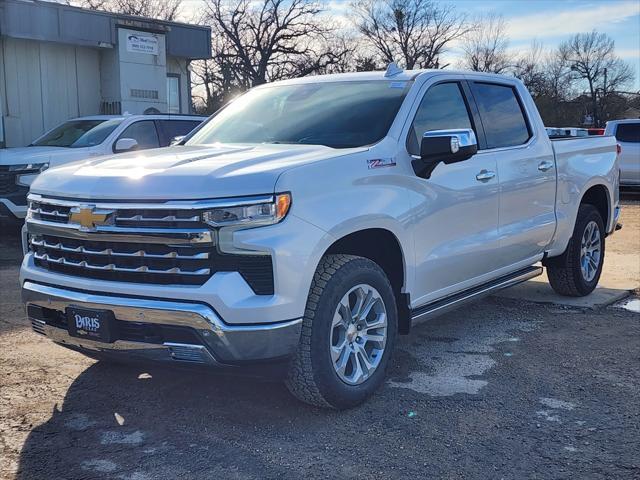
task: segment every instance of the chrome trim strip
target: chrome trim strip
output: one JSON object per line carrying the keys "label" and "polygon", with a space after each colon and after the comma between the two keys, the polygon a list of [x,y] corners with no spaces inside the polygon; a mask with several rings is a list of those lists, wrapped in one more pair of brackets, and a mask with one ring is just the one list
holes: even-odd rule
{"label": "chrome trim strip", "polygon": [[118,215],[115,220],[117,222],[121,221],[142,222],[156,222],[160,223],[163,222],[167,223],[172,222],[200,222],[200,216],[198,215],[193,216],[186,218],[182,218],[172,215],[161,217],[147,217],[138,214],[131,217],[125,217]]}
{"label": "chrome trim strip", "polygon": [[482,287],[477,287],[453,296],[413,309],[412,314],[412,325],[416,325],[452,310],[464,304],[492,294],[499,290],[524,282],[540,275],[544,272],[542,267],[532,266],[493,282],[491,282]]}
{"label": "chrome trim strip", "polygon": [[140,243],[171,244],[214,244],[214,235],[212,231],[207,229],[188,229],[128,227],[98,226],[90,231],[78,229],[76,224],[64,224],[33,219],[27,219],[26,223],[30,234],[35,235],[47,235],[90,240]]}
{"label": "chrome trim strip", "polygon": [[61,265],[90,270],[107,271],[134,273],[163,274],[174,274],[188,276],[209,276],[212,271],[208,268],[204,268],[193,271],[182,271],[179,267],[175,267],[165,270],[152,269],[147,266],[143,266],[132,268],[119,267],[112,263],[105,265],[97,265],[91,264],[84,260],[77,262],[72,261],[62,257],[52,258],[47,254],[40,254],[34,251],[34,259],[44,261]]}
{"label": "chrome trim strip", "polygon": [[[121,297],[81,292],[25,281],[22,287],[22,301],[28,305],[35,305],[64,312],[68,306],[73,305],[88,308],[112,310],[117,320],[190,327],[200,332],[206,345],[218,362],[248,361],[284,357],[294,353],[298,345],[302,327],[302,318],[274,323],[247,325],[226,325],[208,305],[176,301]],[[47,330],[52,329],[65,340],[79,342],[84,346],[99,346],[104,350],[115,350],[112,344],[98,344],[89,340],[75,339],[64,330],[47,325]],[[142,344],[135,342],[120,342],[123,350],[138,350]]]}
{"label": "chrome trim strip", "polygon": [[56,205],[66,207],[75,207],[82,203],[88,203],[102,209],[127,210],[145,209],[152,210],[172,209],[191,210],[202,210],[225,207],[249,205],[265,203],[269,203],[274,201],[274,195],[261,195],[246,197],[229,198],[205,200],[185,200],[171,201],[160,203],[127,202],[117,203],[90,199],[66,200],[48,198],[31,192],[27,197],[29,201],[51,205]]}
{"label": "chrome trim strip", "polygon": [[82,245],[77,247],[66,247],[60,242],[56,244],[51,244],[43,240],[38,240],[34,237],[31,237],[30,245],[64,252],[77,253],[81,253],[89,255],[119,257],[124,257],[128,258],[135,257],[155,259],[195,260],[209,259],[210,254],[207,252],[202,252],[191,255],[183,255],[173,251],[166,254],[151,254],[141,249],[134,253],[118,252],[112,248],[108,248],[100,251],[88,249]]}

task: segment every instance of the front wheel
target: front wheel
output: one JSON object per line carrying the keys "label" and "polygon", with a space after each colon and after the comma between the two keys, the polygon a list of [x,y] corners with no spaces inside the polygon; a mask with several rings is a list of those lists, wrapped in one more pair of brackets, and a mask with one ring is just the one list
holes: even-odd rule
{"label": "front wheel", "polygon": [[348,255],[327,255],[322,260],[315,273],[307,303],[300,342],[297,352],[290,365],[286,385],[297,398],[312,405],[341,409],[352,407],[365,401],[384,381],[385,372],[391,358],[397,331],[397,310],[392,288],[383,270],[375,263],[365,258]]}
{"label": "front wheel", "polygon": [[546,262],[548,277],[552,287],[559,295],[579,297],[588,295],[593,291],[598,283],[602,271],[605,251],[605,235],[604,223],[599,212],[592,204],[582,204],[579,209],[574,231],[566,250],[561,256],[549,259]]}

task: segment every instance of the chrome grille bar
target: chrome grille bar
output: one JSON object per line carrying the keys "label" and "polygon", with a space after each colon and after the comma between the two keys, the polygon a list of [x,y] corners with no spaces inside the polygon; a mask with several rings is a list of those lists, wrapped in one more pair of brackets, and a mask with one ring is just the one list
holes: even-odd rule
{"label": "chrome grille bar", "polygon": [[146,266],[142,266],[134,268],[119,267],[112,263],[105,265],[99,265],[91,264],[85,260],[74,262],[63,257],[53,258],[46,254],[42,254],[35,252],[33,257],[37,260],[45,261],[66,266],[81,268],[91,270],[95,270],[121,272],[136,273],[161,274],[175,274],[184,275],[209,276],[212,271],[208,268],[204,268],[193,271],[189,271],[183,270],[178,267],[173,267],[166,270],[152,269]]}
{"label": "chrome grille bar", "polygon": [[172,251],[166,254],[156,254],[148,253],[144,250],[139,250],[132,253],[116,251],[112,248],[108,248],[101,250],[91,250],[81,245],[77,247],[69,247],[64,245],[60,242],[53,244],[43,240],[38,240],[32,236],[30,244],[36,247],[42,247],[62,252],[79,253],[83,253],[88,255],[122,257],[138,257],[156,259],[196,260],[209,259],[209,252],[203,252],[195,253],[192,255],[185,255]]}
{"label": "chrome grille bar", "polygon": [[212,231],[208,229],[155,228],[151,227],[120,227],[104,225],[96,226],[92,231],[80,230],[76,224],[64,224],[29,218],[26,223],[29,233],[33,235],[51,235],[70,238],[100,241],[106,241],[166,244],[170,245],[179,244],[213,244],[214,238]]}

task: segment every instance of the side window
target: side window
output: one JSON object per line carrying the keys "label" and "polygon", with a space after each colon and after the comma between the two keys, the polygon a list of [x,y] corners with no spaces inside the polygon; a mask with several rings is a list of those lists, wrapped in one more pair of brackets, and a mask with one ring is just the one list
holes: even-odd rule
{"label": "side window", "polygon": [[451,129],[469,129],[473,128],[465,100],[459,84],[453,82],[438,84],[430,88],[425,94],[417,110],[407,141],[407,149],[412,156],[419,154],[421,139],[425,132],[436,130]]}
{"label": "side window", "polygon": [[138,145],[137,149],[141,149],[158,148],[160,145],[159,140],[154,121],[152,120],[145,120],[136,122],[127,127],[119,137],[119,138],[131,138],[137,141]]}
{"label": "side window", "polygon": [[618,124],[615,135],[617,140],[623,142],[636,143],[640,143],[640,123],[622,123]]}
{"label": "side window", "polygon": [[157,122],[160,135],[160,143],[162,147],[168,146],[174,137],[187,135],[189,133],[198,126],[201,122],[190,120],[159,120]]}
{"label": "side window", "polygon": [[471,85],[474,97],[479,110],[486,137],[487,148],[497,148],[521,145],[527,142],[531,136],[526,119],[514,88],[509,86],[486,83],[472,82]]}

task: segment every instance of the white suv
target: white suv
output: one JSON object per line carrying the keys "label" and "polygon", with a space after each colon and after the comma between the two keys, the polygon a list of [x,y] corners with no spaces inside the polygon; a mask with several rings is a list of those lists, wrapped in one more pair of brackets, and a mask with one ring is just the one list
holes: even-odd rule
{"label": "white suv", "polygon": [[620,177],[620,182],[621,186],[631,186],[640,187],[640,119],[630,119],[626,120],[617,120],[607,122],[604,135],[614,135],[620,147],[621,151],[619,155]]}
{"label": "white suv", "polygon": [[30,185],[38,174],[47,168],[93,157],[129,151],[169,146],[173,138],[186,135],[201,123],[206,117],[160,114],[155,115],[124,115],[120,116],[106,115],[81,117],[69,120],[44,134],[27,147],[0,149],[0,216],[13,216],[24,219],[27,209],[26,196]]}

